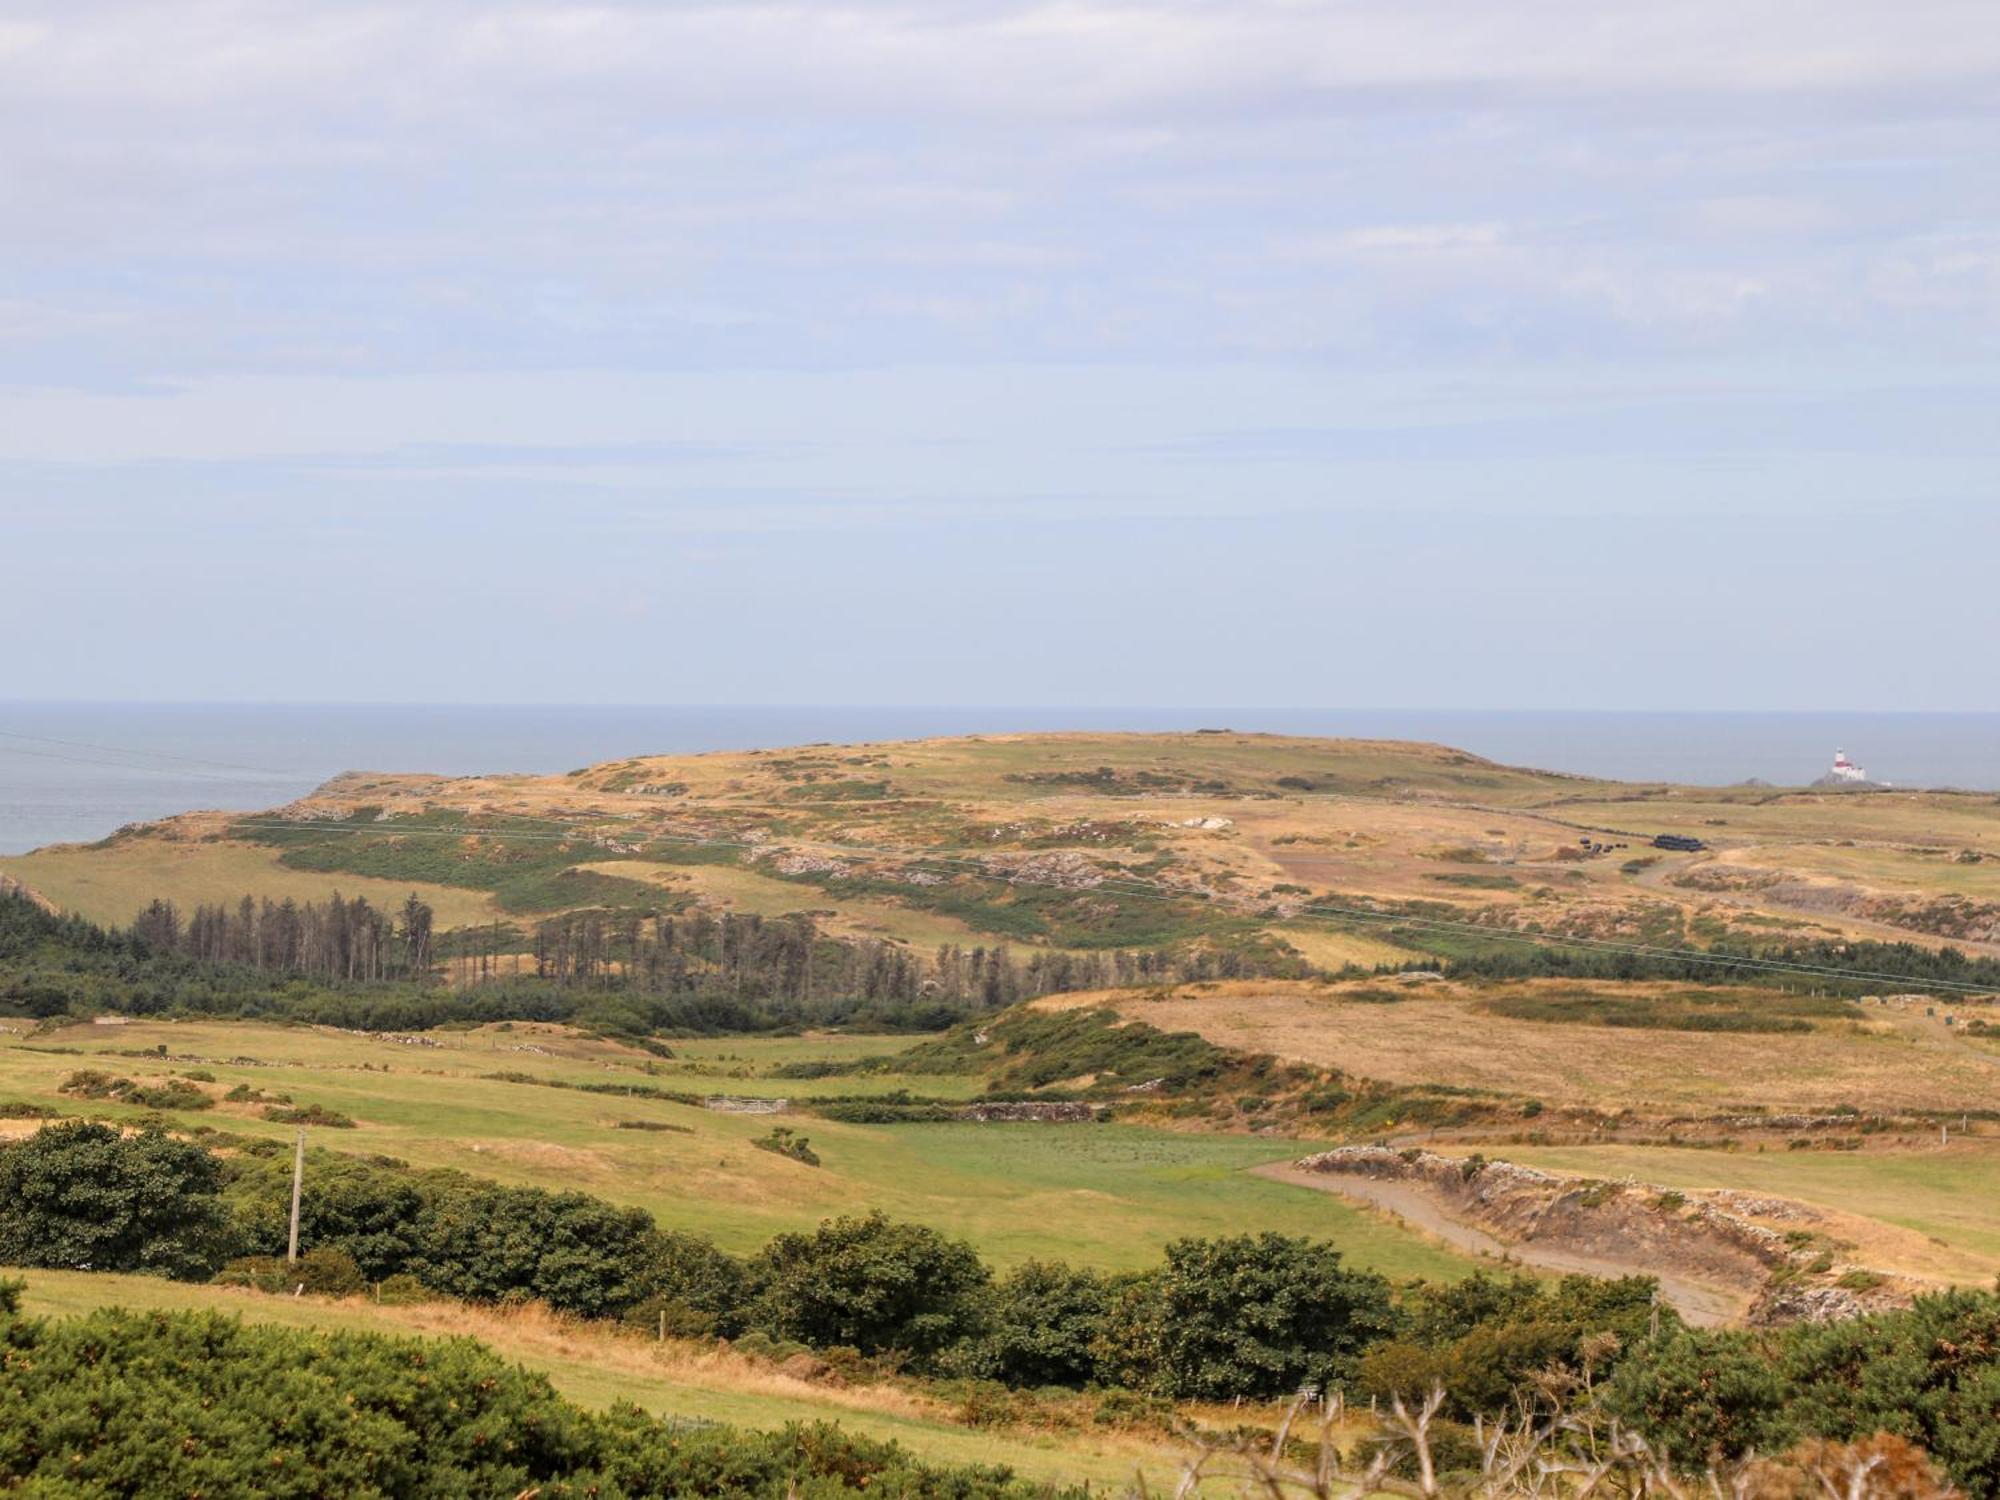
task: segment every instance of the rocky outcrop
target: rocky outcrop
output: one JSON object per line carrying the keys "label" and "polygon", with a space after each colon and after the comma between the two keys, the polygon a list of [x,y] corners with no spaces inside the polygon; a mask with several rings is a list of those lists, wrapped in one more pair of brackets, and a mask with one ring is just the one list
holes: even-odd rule
{"label": "rocky outcrop", "polygon": [[[1807,1205],[1724,1191],[1694,1195],[1634,1181],[1611,1181],[1565,1176],[1511,1163],[1373,1146],[1348,1146],[1307,1157],[1295,1163],[1301,1171],[1356,1175],[1411,1185],[1459,1218],[1506,1241],[1536,1245],[1607,1266],[1643,1267],[1757,1296],[1749,1317],[1755,1322],[1819,1321],[1909,1301],[1916,1285],[1856,1267],[1834,1265],[1811,1234],[1775,1229],[1755,1219],[1805,1225],[1821,1217]],[[1850,1285],[1831,1284],[1820,1277],[1839,1277]]]}
{"label": "rocky outcrop", "polygon": [[985,863],[993,873],[1010,881],[1072,890],[1091,889],[1104,883],[1106,875],[1084,857],[1072,851],[1062,850],[1017,860],[990,859]]}

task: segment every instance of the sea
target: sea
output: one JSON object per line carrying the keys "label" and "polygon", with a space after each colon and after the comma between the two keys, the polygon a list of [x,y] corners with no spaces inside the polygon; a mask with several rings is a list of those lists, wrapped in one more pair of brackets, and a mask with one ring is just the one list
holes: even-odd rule
{"label": "sea", "polygon": [[1842,749],[1875,779],[1897,785],[2000,791],[2000,713],[1888,713],[1600,712],[1270,708],[836,707],[58,703],[0,702],[0,855],[101,838],[126,824],[196,809],[259,810],[292,800],[344,770],[551,773],[624,756],[1014,731],[1215,729],[1420,740],[1449,744],[1504,763],[1622,779],[1723,785],[1753,780],[1796,786],[1820,777]]}

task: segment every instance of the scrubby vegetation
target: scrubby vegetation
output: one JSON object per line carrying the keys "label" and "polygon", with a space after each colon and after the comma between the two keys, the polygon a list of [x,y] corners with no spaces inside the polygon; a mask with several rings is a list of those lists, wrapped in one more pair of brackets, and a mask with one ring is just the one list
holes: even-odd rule
{"label": "scrubby vegetation", "polygon": [[70,1122],[46,1126],[22,1141],[0,1146],[0,1263],[54,1268],[150,1272],[181,1279],[206,1279],[232,1249],[231,1227],[220,1196],[222,1165],[212,1153],[154,1130],[129,1137],[103,1124]]}
{"label": "scrubby vegetation", "polygon": [[57,1323],[22,1317],[12,1287],[0,1286],[0,1486],[46,1495],[364,1495],[404,1497],[536,1495],[548,1500],[678,1495],[813,1500],[863,1494],[904,1500],[1027,1500],[1051,1493],[996,1469],[938,1469],[899,1449],[819,1425],[763,1434],[662,1422],[628,1406],[595,1415],[561,1399],[545,1378],[510,1365],[470,1340],[416,1340],[250,1326],[217,1315],[102,1312]]}
{"label": "scrubby vegetation", "polygon": [[775,1127],[765,1136],[751,1141],[753,1146],[809,1166],[819,1166],[820,1158],[811,1148],[809,1138],[788,1127]]}
{"label": "scrubby vegetation", "polygon": [[1859,1014],[1852,1001],[1837,997],[1799,994],[1761,994],[1752,999],[1728,991],[1689,989],[1663,995],[1603,994],[1546,996],[1540,995],[1506,995],[1485,1002],[1485,1009],[1512,1019],[1631,1028],[1694,1031],[1723,1031],[1776,1034],[1810,1032],[1817,1021],[1852,1019]]}
{"label": "scrubby vegetation", "polygon": [[[1391,936],[1440,955],[1435,967],[1454,977],[1507,979],[1568,978],[1615,981],[1667,980],[1698,985],[1739,984],[1823,991],[1831,986],[1850,996],[1877,991],[1890,980],[1918,990],[1933,983],[2000,991],[2000,959],[1970,956],[1954,948],[1931,949],[1914,943],[1828,940],[1755,945],[1731,940],[1715,941],[1703,950],[1684,955],[1604,950],[1550,943],[1537,945],[1481,939],[1477,934],[1392,929]],[[1791,975],[1772,965],[1795,965],[1814,972]]]}
{"label": "scrubby vegetation", "polygon": [[[986,1100],[1089,1100],[1126,1110],[1164,1111],[1173,1117],[1274,1126],[1284,1122],[1318,1131],[1368,1132],[1392,1121],[1437,1126],[1521,1117],[1524,1100],[1445,1085],[1391,1086],[1330,1070],[1222,1048],[1193,1032],[1167,1032],[1142,1021],[1128,1021],[1108,1005],[1059,1010],[1020,1006],[995,1017],[962,1024],[938,1039],[918,1043],[900,1055],[851,1065],[856,1070],[890,1069],[907,1074],[983,1074],[987,1079]],[[828,1117],[878,1123],[943,1117],[923,1103],[901,1105],[886,1096],[848,1106],[813,1105]]]}
{"label": "scrubby vegetation", "polygon": [[[368,1287],[491,1303],[530,1298],[579,1316],[625,1320],[653,1329],[839,1352],[936,1379],[991,1381],[1010,1388],[1103,1386],[1170,1400],[1283,1397],[1305,1385],[1389,1404],[1440,1387],[1434,1434],[1447,1448],[1457,1425],[1560,1395],[1631,1424],[1683,1469],[1813,1438],[1852,1439],[1889,1431],[1924,1446],[1970,1496],[2000,1496],[2000,1452],[1991,1419],[2000,1406],[2000,1295],[1960,1291],[1843,1324],[1728,1333],[1691,1332],[1657,1299],[1652,1281],[1475,1276],[1455,1284],[1399,1286],[1348,1266],[1333,1246],[1272,1233],[1174,1242],[1154,1269],[1113,1276],[1041,1261],[998,1278],[964,1242],[877,1215],[833,1220],[742,1257],[585,1194],[540,1192],[322,1151],[309,1153],[301,1262],[282,1263],[290,1156],[278,1143],[253,1143],[228,1162],[156,1131],[125,1136],[103,1125],[68,1122],[0,1148],[0,1258],[25,1264],[136,1270],[338,1296]],[[10,1402],[46,1414],[57,1389],[0,1357]],[[126,1335],[143,1344],[176,1320],[132,1319]],[[225,1371],[207,1370],[210,1391],[234,1389]],[[190,1349],[232,1346],[203,1330]],[[26,1451],[16,1437],[0,1468]]]}
{"label": "scrubby vegetation", "polygon": [[1192,1032],[1166,1033],[1143,1023],[1126,1023],[1108,1007],[1067,1010],[1016,1010],[988,1024],[962,1025],[938,1041],[920,1044],[892,1060],[896,1070],[912,1074],[984,1072],[995,1090],[1036,1089],[1067,1080],[1089,1077],[1105,1089],[1155,1083],[1182,1087],[1218,1077],[1234,1058]]}
{"label": "scrubby vegetation", "polygon": [[1655,1346],[1646,1359],[1625,1361],[1605,1396],[1611,1409],[1655,1436],[1674,1458],[1690,1464],[1748,1448],[1773,1452],[1808,1436],[1848,1441],[1881,1431],[1910,1439],[1928,1450],[1968,1495],[2000,1496],[2000,1295],[1959,1290],[1920,1298],[1912,1309],[1840,1322],[1752,1332],[1679,1332]]}

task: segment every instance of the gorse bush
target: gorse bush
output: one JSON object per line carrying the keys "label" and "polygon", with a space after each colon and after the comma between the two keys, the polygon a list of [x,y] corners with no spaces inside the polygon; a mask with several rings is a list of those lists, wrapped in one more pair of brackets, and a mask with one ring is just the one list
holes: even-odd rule
{"label": "gorse bush", "polygon": [[1621,1366],[1606,1396],[1612,1409],[1654,1435],[1682,1462],[1701,1462],[1714,1452],[1753,1446],[1768,1451],[1807,1437],[1850,1441],[1881,1431],[1909,1439],[1929,1450],[1968,1495],[2000,1497],[2000,1295],[1959,1289],[1919,1298],[1911,1308],[1841,1322],[1745,1332],[1685,1332]]}
{"label": "gorse bush", "polygon": [[562,1400],[544,1377],[513,1367],[471,1340],[415,1340],[258,1327],[211,1314],[102,1312],[53,1324],[18,1316],[10,1290],[0,1285],[0,1489],[47,1496],[200,1496],[311,1500],[335,1494],[405,1500],[535,1494],[545,1499],[698,1496],[812,1500],[864,1495],[901,1500],[1024,1500],[1049,1494],[998,1469],[943,1469],[920,1463],[901,1449],[818,1425],[768,1433],[671,1426],[626,1406],[595,1415]]}

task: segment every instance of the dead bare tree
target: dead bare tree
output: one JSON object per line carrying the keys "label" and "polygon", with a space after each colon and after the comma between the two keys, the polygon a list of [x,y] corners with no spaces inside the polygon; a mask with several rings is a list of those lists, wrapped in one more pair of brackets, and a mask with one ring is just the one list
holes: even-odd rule
{"label": "dead bare tree", "polygon": [[[1342,1397],[1303,1393],[1291,1402],[1273,1434],[1256,1440],[1204,1443],[1186,1465],[1172,1500],[1232,1494],[1242,1500],[1346,1500],[1389,1493],[1417,1500],[1951,1500],[1955,1494],[1918,1448],[1884,1433],[1858,1443],[1809,1443],[1778,1459],[1746,1454],[1690,1473],[1641,1435],[1575,1395],[1589,1396],[1593,1377],[1588,1362],[1582,1373],[1556,1372],[1521,1394],[1511,1415],[1476,1419],[1471,1430],[1478,1456],[1478,1473],[1441,1474],[1436,1437],[1447,1395],[1436,1385],[1420,1400],[1393,1398],[1387,1411],[1349,1411]],[[1317,1417],[1317,1431],[1300,1432],[1309,1417]],[[1151,1495],[1142,1480],[1136,1494]]]}

